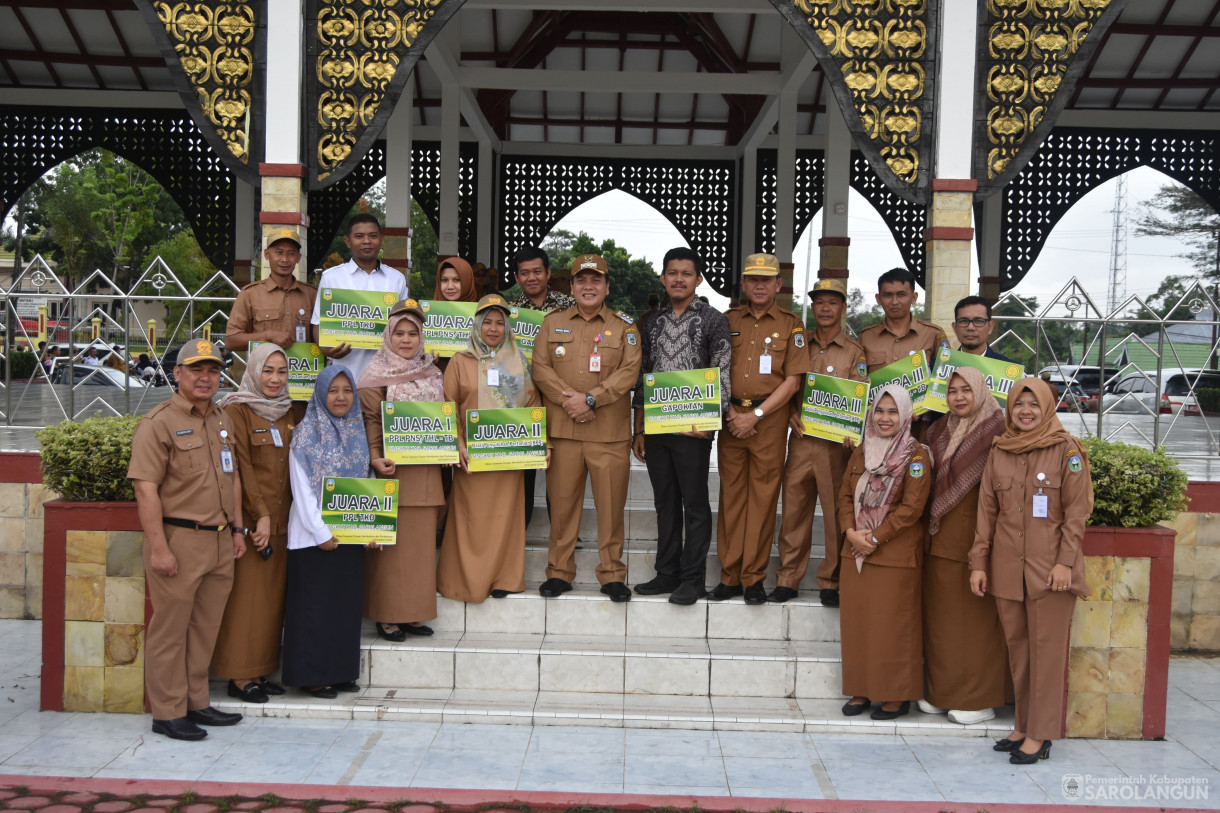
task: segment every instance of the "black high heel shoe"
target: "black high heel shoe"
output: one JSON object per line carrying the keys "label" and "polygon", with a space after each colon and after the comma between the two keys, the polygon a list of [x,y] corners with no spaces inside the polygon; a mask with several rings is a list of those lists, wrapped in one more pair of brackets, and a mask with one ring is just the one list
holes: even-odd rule
{"label": "black high heel shoe", "polygon": [[1010,753],[1009,760],[1011,764],[1028,765],[1037,763],[1039,760],[1048,759],[1052,741],[1048,739],[1037,752],[1030,754],[1017,750]]}
{"label": "black high heel shoe", "polygon": [[1007,738],[996,740],[993,746],[993,750],[1000,752],[1012,752],[1018,749],[1024,743],[1025,737],[1015,740]]}

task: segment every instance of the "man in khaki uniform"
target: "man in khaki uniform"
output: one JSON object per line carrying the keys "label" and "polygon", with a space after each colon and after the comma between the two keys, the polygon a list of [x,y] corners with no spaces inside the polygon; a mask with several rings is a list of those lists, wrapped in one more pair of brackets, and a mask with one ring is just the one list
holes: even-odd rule
{"label": "man in khaki uniform", "polygon": [[572,264],[572,290],[577,306],[546,315],[535,343],[533,378],[547,408],[548,431],[554,446],[547,477],[552,519],[546,580],[539,589],[543,596],[554,597],[571,590],[575,572],[574,552],[582,514],[586,475],[591,478],[598,523],[599,566],[596,571],[602,592],[617,602],[629,601],[631,594],[625,583],[626,570],[622,557],[625,536],[624,513],[630,470],[631,417],[630,392],[637,379],[641,363],[640,338],[631,316],[608,309],[604,303],[609,291],[608,266],[600,255],[580,255]]}
{"label": "man in khaki uniform", "polygon": [[[769,602],[782,603],[796,596],[808,566],[815,499],[822,505],[825,556],[817,571],[821,603],[826,606],[838,607],[839,552],[841,541],[836,512],[837,498],[852,445],[804,435],[801,419],[801,398],[803,386],[791,403],[789,422],[791,429],[783,486],[783,506],[778,547],[780,560],[776,588],[766,597]],[[818,281],[809,294],[817,329],[806,336],[812,372],[857,381],[867,381],[867,364],[864,348],[846,334],[842,326],[846,305],[846,286],[842,280],[823,279]]]}
{"label": "man in khaki uniform", "polygon": [[317,289],[296,279],[294,272],[301,258],[299,233],[294,229],[284,228],[274,233],[264,255],[270,267],[270,277],[244,286],[233,305],[225,336],[226,350],[245,350],[251,342],[272,342],[286,349],[296,342],[309,341],[309,324]]}
{"label": "man in khaki uniform", "polygon": [[720,490],[717,529],[717,548],[722,570],[720,582],[707,596],[716,601],[744,594],[747,604],[763,604],[767,598],[763,583],[774,534],[776,510],[782,481],[788,418],[788,403],[810,368],[803,325],[793,312],[779,308],[774,299],[782,287],[778,258],[767,253],[747,256],[741,281],[744,303],[728,311],[731,351],[730,374],[732,399],[718,443]]}
{"label": "man in khaki uniform", "polygon": [[904,268],[896,268],[883,273],[878,280],[878,292],[875,296],[876,303],[881,306],[885,315],[882,321],[860,331],[859,342],[865,349],[869,374],[915,352],[922,351],[929,366],[941,347],[949,347],[945,331],[936,324],[913,318],[911,309],[918,299],[914,276]]}
{"label": "man in khaki uniform", "polygon": [[211,708],[208,681],[209,665],[233,578],[234,560],[244,554],[246,529],[241,526],[241,488],[227,420],[212,400],[219,388],[222,358],[211,341],[191,341],[177,350],[174,372],[178,385],[177,394],[148,412],[134,431],[128,477],[132,480],[145,538],[143,560],[153,614],[146,631],[145,683],[153,718],[152,731],[174,739],[199,740],[207,735],[198,725],[226,726],[238,723],[242,717]]}

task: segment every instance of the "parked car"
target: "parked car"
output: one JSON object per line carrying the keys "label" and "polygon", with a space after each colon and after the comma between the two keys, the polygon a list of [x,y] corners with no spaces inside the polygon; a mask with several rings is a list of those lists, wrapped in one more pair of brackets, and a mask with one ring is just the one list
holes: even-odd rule
{"label": "parked car", "polygon": [[1038,376],[1044,378],[1049,375],[1050,381],[1062,389],[1065,382],[1074,382],[1080,385],[1085,393],[1091,395],[1100,392],[1102,388],[1101,371],[1099,367],[1095,366],[1072,364],[1062,364],[1044,367],[1038,372]]}
{"label": "parked car", "polygon": [[1049,382],[1054,385],[1059,393],[1059,399],[1056,412],[1077,412],[1081,413],[1088,412],[1089,397],[1078,382],[1065,383],[1053,381]]}
{"label": "parked car", "polygon": [[[87,365],[82,363],[72,364],[61,363],[56,365],[52,372],[51,379],[52,384],[82,384],[89,385],[110,386],[121,388],[129,384],[132,389],[141,389],[150,386],[139,378],[108,367]],[[67,373],[70,368],[72,373]]]}
{"label": "parked car", "polygon": [[1220,371],[1196,369],[1164,368],[1158,381],[1155,374],[1133,371],[1122,375],[1108,384],[1096,400],[1097,407],[1108,412],[1127,414],[1176,414],[1199,415],[1200,411],[1194,390],[1205,388],[1220,388]]}

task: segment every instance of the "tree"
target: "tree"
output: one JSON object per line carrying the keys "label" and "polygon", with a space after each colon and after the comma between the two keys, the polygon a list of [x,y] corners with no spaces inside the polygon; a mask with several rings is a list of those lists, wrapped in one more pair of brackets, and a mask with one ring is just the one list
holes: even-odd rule
{"label": "tree", "polygon": [[[1008,299],[993,309],[993,317],[995,324],[992,341],[998,351],[1025,366],[1028,373],[1036,375],[1035,364],[1040,362],[1044,366],[1071,361],[1071,347],[1074,334],[1079,343],[1083,334],[1076,334],[1082,326],[1058,320],[1042,322],[1039,330],[1039,323],[1032,321],[1010,321],[1003,317],[1026,317],[1039,312],[1038,298],[1017,296],[1015,301]],[[999,341],[1009,330],[1021,341],[1011,338]]]}
{"label": "tree", "polygon": [[610,291],[605,304],[612,309],[622,311],[634,317],[647,309],[647,300],[650,293],[664,294],[664,289],[650,261],[640,258],[633,258],[625,248],[619,247],[613,239],[606,239],[599,245],[584,231],[573,237],[569,231],[553,232],[543,246],[551,256],[551,269],[570,266],[575,257],[584,254],[600,254],[605,260],[609,269]]}
{"label": "tree", "polygon": [[[188,293],[195,294],[205,282],[216,273],[213,265],[198,244],[191,229],[179,232],[149,248],[150,259],[159,256],[173,272]],[[164,301],[165,311],[164,324],[171,329],[180,321],[187,303],[179,301]],[[198,303],[194,315],[196,322],[201,324],[220,303]],[[217,335],[224,335],[224,324],[213,324],[213,329]],[[225,303],[220,309],[227,313],[231,306]],[[221,295],[232,295],[230,290],[221,291]],[[187,328],[184,321],[183,333]]]}
{"label": "tree", "polygon": [[851,331],[857,336],[866,328],[881,321],[884,317],[881,308],[873,303],[866,303],[864,295],[860,288],[851,288],[848,294],[846,320]]}
{"label": "tree", "polygon": [[1220,215],[1199,195],[1186,187],[1178,185],[1163,185],[1151,202],[1142,206],[1142,213],[1136,221],[1136,234],[1174,238],[1192,249],[1177,255],[1190,261],[1202,276],[1220,283]]}

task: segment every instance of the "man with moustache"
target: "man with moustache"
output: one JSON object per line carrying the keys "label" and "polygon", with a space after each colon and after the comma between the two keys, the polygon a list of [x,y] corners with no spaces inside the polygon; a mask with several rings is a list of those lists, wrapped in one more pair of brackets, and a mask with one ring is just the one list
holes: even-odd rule
{"label": "man with moustache", "polygon": [[622,555],[625,537],[624,514],[629,479],[631,428],[630,391],[637,380],[641,361],[639,334],[630,316],[610,309],[604,303],[609,292],[608,265],[599,254],[578,255],[572,265],[575,307],[551,313],[544,319],[534,346],[533,376],[547,409],[547,429],[554,448],[547,476],[552,518],[546,581],[540,586],[540,594],[551,599],[571,590],[576,572],[574,554],[581,519],[586,479],[591,478],[598,525],[598,546],[600,562],[596,572],[603,593],[616,603],[631,600]]}
{"label": "man with moustache", "polygon": [[988,342],[994,329],[992,318],[992,307],[989,301],[979,296],[968,296],[959,301],[955,306],[955,317],[953,328],[961,351],[972,354],[1008,362],[1012,360],[994,350]]}
{"label": "man with moustache", "polygon": [[[379,261],[383,238],[380,222],[373,215],[361,213],[351,219],[344,241],[353,258],[346,263],[323,270],[318,289],[344,289],[387,292],[395,296],[394,302],[408,299],[408,283],[403,273]],[[321,351],[333,361],[338,360],[351,371],[353,380],[358,380],[364,369],[378,351],[374,349],[353,348],[346,342],[334,347],[321,347]],[[320,302],[316,297],[311,320],[313,327],[313,341],[317,343],[320,330]]]}
{"label": "man with moustache", "polygon": [[297,279],[294,272],[301,258],[301,242],[296,228],[282,228],[273,233],[264,254],[269,266],[270,274],[267,278],[244,286],[235,301],[227,324],[225,346],[227,350],[246,350],[251,342],[272,342],[285,349],[295,342],[309,340],[308,324],[316,296],[316,288]]}
{"label": "man with moustache", "polygon": [[[767,597],[768,602],[782,603],[796,597],[809,562],[815,501],[822,505],[825,556],[817,571],[820,600],[824,606],[838,607],[840,533],[837,522],[836,500],[853,446],[849,441],[839,443],[803,434],[800,390],[790,405],[789,423],[791,431],[784,477],[777,586]],[[813,373],[858,381],[867,381],[867,364],[864,348],[846,334],[842,327],[846,306],[846,286],[842,280],[821,279],[809,293],[811,308],[817,327],[808,337],[807,346]]]}
{"label": "man with moustache", "polygon": [[644,374],[713,368],[720,368],[722,413],[728,410],[730,394],[730,361],[729,326],[725,316],[696,298],[696,288],[702,281],[703,260],[688,247],[672,248],[664,257],[661,279],[670,301],[651,315],[641,331],[643,360],[634,398],[634,432],[632,447],[636,458],[646,463],[653,490],[658,529],[655,579],[635,585],[635,592],[642,595],[670,594],[669,603],[689,606],[704,596],[706,563],[711,537],[711,511],[707,486],[713,433],[700,431],[644,435]]}

